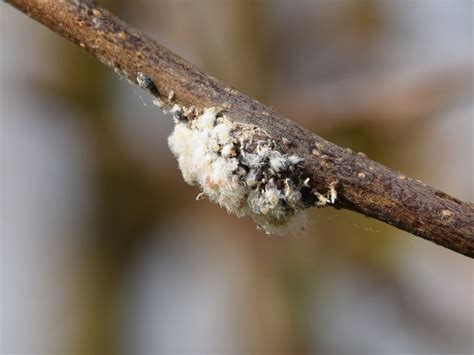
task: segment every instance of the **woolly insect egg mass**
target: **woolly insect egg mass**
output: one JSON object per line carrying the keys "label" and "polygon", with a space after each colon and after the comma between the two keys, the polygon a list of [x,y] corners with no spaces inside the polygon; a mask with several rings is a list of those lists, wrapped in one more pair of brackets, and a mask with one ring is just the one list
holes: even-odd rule
{"label": "woolly insect egg mass", "polygon": [[206,196],[212,201],[217,203],[239,217],[251,216],[260,228],[271,234],[283,234],[301,224],[303,217],[300,212],[307,207],[303,205],[301,190],[291,178],[291,172],[301,159],[294,155],[285,155],[274,149],[274,144],[265,132],[254,126],[230,121],[226,116],[220,115],[216,108],[205,108],[201,115],[191,121],[175,119],[176,125],[169,139],[169,146],[176,157],[184,179],[189,185],[197,185],[203,191],[199,196]]}

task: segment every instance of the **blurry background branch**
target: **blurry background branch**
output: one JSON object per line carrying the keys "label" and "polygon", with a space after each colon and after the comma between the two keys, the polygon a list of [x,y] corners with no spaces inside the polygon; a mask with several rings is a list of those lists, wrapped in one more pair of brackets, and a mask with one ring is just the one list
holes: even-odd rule
{"label": "blurry background branch", "polygon": [[279,102],[279,109],[286,115],[290,117],[297,117],[300,122],[317,122],[319,132],[329,132],[344,125],[348,125],[359,122],[382,124],[401,135],[407,128],[407,123],[415,124],[422,120],[433,117],[435,113],[446,108],[454,102],[454,98],[466,91],[472,82],[471,62],[458,64],[445,68],[432,68],[422,71],[401,69],[363,75],[347,78],[336,82],[303,88],[297,91],[276,93],[275,102]]}
{"label": "blurry background branch", "polygon": [[[373,217],[470,257],[474,257],[474,210],[472,204],[460,201],[444,193],[389,169],[364,157],[330,143],[291,122],[271,109],[228,87],[202,72],[152,40],[88,1],[46,1],[7,0],[12,4],[30,16],[71,40],[108,65],[135,82],[139,71],[151,78],[158,88],[158,95],[167,97],[172,90],[176,102],[183,106],[194,106],[200,109],[211,106],[219,107],[234,120],[254,124],[263,128],[279,141],[284,137],[294,144],[287,147],[280,142],[280,149],[288,153],[295,153],[304,158],[304,172],[311,177],[311,192],[324,193],[332,182],[337,182],[338,198],[334,207],[348,209]],[[372,112],[377,112],[376,104]]]}

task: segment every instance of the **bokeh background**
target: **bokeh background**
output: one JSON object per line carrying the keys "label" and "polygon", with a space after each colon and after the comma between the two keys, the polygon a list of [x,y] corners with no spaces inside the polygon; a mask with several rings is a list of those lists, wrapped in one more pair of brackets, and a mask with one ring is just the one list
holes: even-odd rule
{"label": "bokeh background", "polygon": [[[1,3],[1,348],[2,354],[244,354],[473,354],[473,264],[469,259],[378,222],[352,213],[329,208],[310,211],[310,226],[304,236],[270,237],[257,230],[250,220],[237,218],[205,200],[195,201],[198,190],[185,184],[166,143],[173,121],[160,113],[145,93],[133,87],[78,48],[6,5]],[[473,0],[179,0],[103,1],[99,2],[179,54],[225,82],[275,108],[312,131],[465,200],[473,200]]]}

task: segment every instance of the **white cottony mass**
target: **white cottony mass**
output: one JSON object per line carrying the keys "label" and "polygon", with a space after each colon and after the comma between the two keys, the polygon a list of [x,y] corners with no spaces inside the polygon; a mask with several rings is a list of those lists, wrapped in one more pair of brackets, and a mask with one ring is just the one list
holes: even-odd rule
{"label": "white cottony mass", "polygon": [[270,234],[283,234],[296,228],[302,229],[303,220],[301,212],[305,208],[301,192],[302,183],[298,183],[292,176],[293,167],[302,160],[294,155],[288,156],[274,149],[274,143],[264,131],[254,126],[231,121],[225,116],[219,115],[215,108],[207,108],[195,120],[176,120],[176,126],[169,139],[169,146],[177,159],[184,179],[189,184],[199,186],[205,196],[224,207],[230,212],[240,217],[251,216],[260,227]]}

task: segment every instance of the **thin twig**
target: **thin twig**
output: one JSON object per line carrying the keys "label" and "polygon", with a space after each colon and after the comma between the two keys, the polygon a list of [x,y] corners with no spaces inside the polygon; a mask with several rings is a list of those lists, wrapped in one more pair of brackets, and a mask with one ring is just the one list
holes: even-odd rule
{"label": "thin twig", "polygon": [[216,107],[233,121],[254,125],[268,133],[276,143],[278,150],[285,154],[298,156],[303,159],[299,164],[300,172],[310,179],[308,188],[304,190],[303,200],[309,205],[317,205],[317,195],[326,194],[329,185],[337,191],[337,199],[333,202],[333,207],[348,209],[379,220],[470,257],[474,257],[474,206],[470,203],[464,202],[371,160],[365,156],[337,146],[299,126],[270,108],[216,80],[143,34],[89,1],[67,0],[6,0],[11,4],[31,17],[80,46],[107,65],[137,84],[137,77],[151,80],[149,88],[158,99],[165,100],[170,96],[182,107],[194,107],[200,110],[209,107]]}

